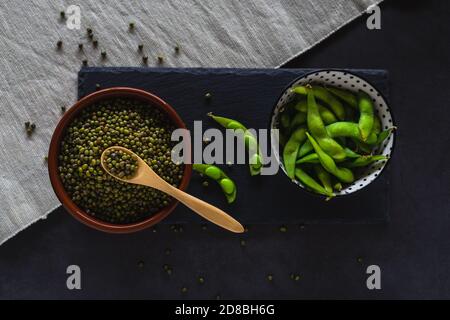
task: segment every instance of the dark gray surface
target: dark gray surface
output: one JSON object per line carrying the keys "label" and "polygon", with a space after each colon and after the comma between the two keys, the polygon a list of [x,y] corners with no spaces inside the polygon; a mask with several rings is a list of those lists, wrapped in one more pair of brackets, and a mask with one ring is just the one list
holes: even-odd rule
{"label": "dark gray surface", "polygon": [[[287,234],[278,232],[278,226],[256,226],[243,236],[247,241],[247,248],[240,248],[239,237],[211,228],[204,232],[197,226],[186,226],[183,233],[175,233],[167,226],[160,226],[155,234],[150,230],[130,235],[118,236],[103,234],[81,225],[62,210],[58,210],[45,221],[39,222],[0,247],[0,298],[212,298],[218,293],[227,298],[450,298],[450,240],[448,235],[450,204],[449,134],[448,121],[450,117],[449,60],[450,52],[448,18],[450,14],[450,3],[446,1],[387,1],[382,7],[382,31],[368,31],[364,19],[359,19],[301,57],[289,63],[288,67],[306,67],[377,68],[390,70],[391,104],[395,106],[396,121],[399,127],[397,145],[392,164],[392,199],[391,222],[388,226],[332,225],[307,226],[302,231],[296,225],[289,225]],[[83,274],[83,288],[79,293],[65,289],[65,268],[70,264],[80,264]],[[382,270],[382,291],[368,291],[365,285],[365,270],[368,264],[378,264]],[[165,276],[162,267],[166,262],[175,268],[172,277]],[[291,271],[303,275],[298,283],[288,279]],[[196,275],[202,273],[206,280],[203,286],[196,284]],[[184,285],[189,287],[188,294],[182,295],[179,289]],[[273,284],[266,281],[267,273],[274,273]],[[170,256],[163,255],[166,247],[173,249]],[[138,260],[146,261],[143,269],[138,268]],[[362,263],[357,262],[358,255],[363,257]]]}
{"label": "dark gray surface", "polygon": [[[293,80],[313,71],[308,69],[209,69],[187,68],[182,69],[152,68],[83,68],[79,74],[79,98],[95,91],[97,83],[103,88],[122,86],[138,88],[152,92],[173,106],[184,121],[187,127],[193,132],[194,121],[202,121],[203,130],[220,127],[206,115],[210,110],[216,114],[239,120],[249,128],[262,129],[268,128],[272,110],[279,97]],[[303,191],[280,171],[278,175],[250,177],[248,165],[235,165],[229,168],[222,166],[238,186],[238,195],[233,205],[228,205],[220,187],[213,184],[208,188],[202,187],[202,181],[206,180],[195,173],[187,191],[221,207],[245,224],[256,223],[387,223],[389,215],[389,187],[390,177],[389,166],[374,182],[359,192],[329,201]],[[387,72],[383,70],[351,70],[351,72],[367,80],[373,85],[386,97],[388,93],[388,79]],[[185,206],[179,206],[163,223],[201,222],[201,218],[194,214]],[[211,101],[206,102],[204,98],[205,91],[213,94]]]}

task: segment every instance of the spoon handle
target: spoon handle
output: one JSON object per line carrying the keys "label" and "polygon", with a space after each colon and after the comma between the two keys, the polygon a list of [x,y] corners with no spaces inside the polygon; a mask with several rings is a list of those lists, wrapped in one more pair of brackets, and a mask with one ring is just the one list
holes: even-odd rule
{"label": "spoon handle", "polygon": [[240,233],[244,232],[243,226],[236,220],[232,217],[220,209],[208,203],[182,191],[168,184],[163,187],[161,191],[165,192],[178,200],[195,212],[204,218],[219,226],[228,230],[236,233]]}

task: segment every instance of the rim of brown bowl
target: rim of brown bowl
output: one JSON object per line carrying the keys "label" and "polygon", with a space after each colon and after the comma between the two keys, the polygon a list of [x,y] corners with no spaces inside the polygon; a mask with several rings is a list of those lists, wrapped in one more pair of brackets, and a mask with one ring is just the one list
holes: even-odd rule
{"label": "rim of brown bowl", "polygon": [[[60,120],[55,129],[51,139],[48,157],[48,168],[50,180],[55,193],[57,197],[63,206],[71,215],[84,224],[101,231],[112,233],[129,233],[139,231],[154,225],[168,216],[175,208],[178,204],[177,200],[173,199],[171,203],[158,212],[146,219],[136,223],[126,224],[113,224],[95,218],[87,213],[73,202],[65,190],[58,173],[58,158],[61,141],[67,127],[80,112],[80,111],[98,101],[111,98],[126,97],[134,98],[148,102],[164,111],[178,128],[188,129],[175,110],[166,102],[154,94],[140,89],[125,87],[114,87],[97,91],[84,97],[76,102],[72,107],[67,110]],[[192,164],[184,164],[185,167],[179,189],[186,190],[190,180],[192,172]],[[187,139],[187,149],[190,153],[190,143]]]}

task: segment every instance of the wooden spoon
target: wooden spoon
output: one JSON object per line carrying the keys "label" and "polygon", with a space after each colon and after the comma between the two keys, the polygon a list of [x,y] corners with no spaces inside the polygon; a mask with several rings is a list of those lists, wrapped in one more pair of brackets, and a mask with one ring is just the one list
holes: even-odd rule
{"label": "wooden spoon", "polygon": [[[204,218],[228,230],[237,233],[245,232],[243,226],[237,221],[229,215],[220,209],[206,202],[186,193],[171,185],[163,179],[148,166],[146,162],[130,150],[126,148],[118,146],[115,146],[105,149],[101,156],[101,164],[107,173],[119,180],[128,183],[148,186],[163,192],[178,200],[185,205]],[[138,168],[136,174],[131,179],[122,179],[110,173],[105,164],[105,152],[109,150],[120,150],[136,157],[138,164]]]}

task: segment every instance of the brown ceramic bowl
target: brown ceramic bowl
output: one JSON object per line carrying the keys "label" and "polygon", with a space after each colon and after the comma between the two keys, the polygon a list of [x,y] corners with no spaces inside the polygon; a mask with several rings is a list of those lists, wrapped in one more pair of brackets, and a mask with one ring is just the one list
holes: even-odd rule
{"label": "brown ceramic bowl", "polygon": [[[130,224],[112,224],[95,218],[87,213],[73,202],[64,188],[58,173],[58,157],[60,150],[60,145],[66,128],[80,112],[83,109],[97,102],[105,99],[121,97],[122,98],[132,98],[147,102],[165,112],[177,127],[182,128],[186,128],[184,123],[174,109],[167,103],[155,95],[145,91],[137,89],[124,87],[115,87],[95,92],[83,98],[77,102],[67,111],[59,122],[53,134],[50,145],[48,159],[48,168],[51,184],[58,198],[67,211],[73,215],[76,219],[89,226],[98,230],[113,233],[128,233],[138,231],[151,226],[159,222],[170,214],[174,210],[178,203],[175,199],[167,206],[157,213],[142,221]],[[192,165],[186,163],[182,180],[179,188],[185,191],[190,181],[192,170]],[[186,150],[191,150],[189,146]]]}

